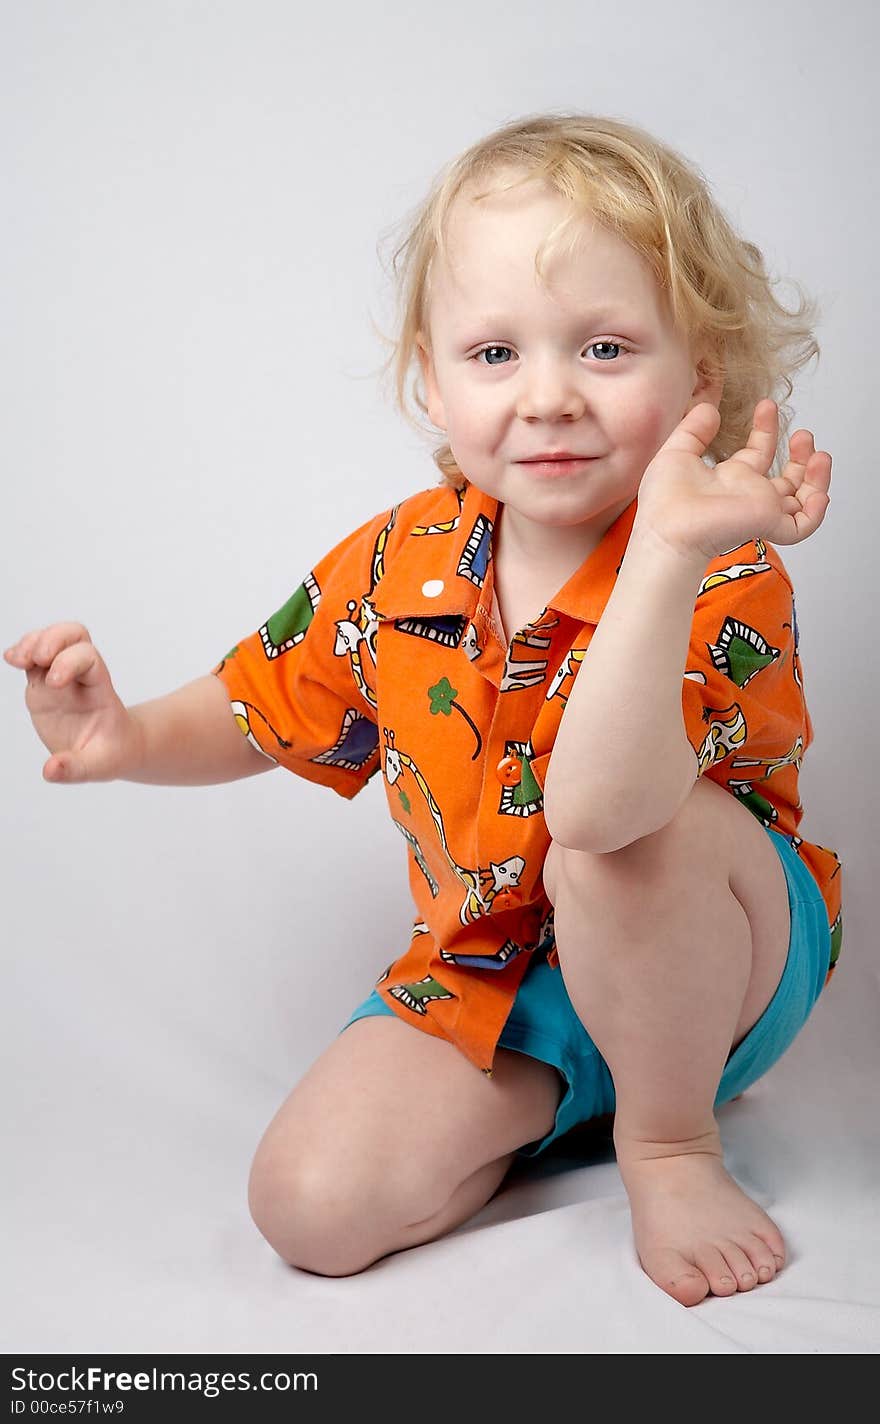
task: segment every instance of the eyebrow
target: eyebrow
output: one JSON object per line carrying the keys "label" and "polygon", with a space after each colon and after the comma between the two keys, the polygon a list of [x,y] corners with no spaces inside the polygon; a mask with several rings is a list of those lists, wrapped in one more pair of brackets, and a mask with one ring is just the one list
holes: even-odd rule
{"label": "eyebrow", "polygon": [[[645,319],[634,311],[628,312],[621,308],[603,307],[590,312],[576,314],[572,319],[572,325],[580,326],[587,325],[636,325]],[[493,328],[502,329],[516,319],[492,313],[485,316],[464,319],[455,329],[456,336],[462,338],[472,331],[485,328]]]}

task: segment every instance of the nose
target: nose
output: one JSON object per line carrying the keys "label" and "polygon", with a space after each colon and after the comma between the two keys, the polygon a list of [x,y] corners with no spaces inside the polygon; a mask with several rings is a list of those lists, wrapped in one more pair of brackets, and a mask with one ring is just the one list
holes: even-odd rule
{"label": "nose", "polygon": [[523,370],[520,389],[517,400],[517,415],[523,419],[540,419],[546,421],[565,418],[576,419],[582,415],[585,407],[584,397],[578,388],[577,378],[568,361],[551,358],[533,362],[528,369]]}

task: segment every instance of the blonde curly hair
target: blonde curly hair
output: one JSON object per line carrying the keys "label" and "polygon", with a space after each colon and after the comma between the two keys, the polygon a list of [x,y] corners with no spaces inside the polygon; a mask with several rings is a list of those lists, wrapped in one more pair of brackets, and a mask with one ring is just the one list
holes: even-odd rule
{"label": "blonde curly hair", "polygon": [[[707,372],[723,376],[719,431],[706,453],[719,462],[746,444],[757,400],[769,396],[779,405],[779,443],[770,478],[781,472],[793,410],[785,404],[794,389],[790,376],[821,351],[812,331],[818,316],[818,304],[793,282],[803,300],[794,312],[778,302],[759,247],[739,236],[712,196],[706,179],[692,163],[639,127],[612,117],[565,112],[527,115],[494,130],[445,167],[422,202],[404,219],[405,235],[391,257],[397,302],[394,337],[378,336],[392,348],[381,372],[393,377],[394,400],[403,417],[421,433],[437,433],[412,414],[407,403],[407,379],[413,369],[412,398],[422,414],[428,415],[417,352],[419,343],[430,349],[428,330],[431,270],[436,254],[447,255],[447,216],[462,187],[483,188],[475,200],[541,179],[572,202],[571,212],[547,234],[536,254],[535,271],[543,281],[546,255],[562,247],[571,252],[577,239],[577,225],[587,214],[628,243],[647,260],[668,302],[674,324],[686,336]],[[447,441],[434,449],[433,456],[443,483],[461,491],[468,483]],[[507,183],[498,180],[510,171],[522,175]]]}

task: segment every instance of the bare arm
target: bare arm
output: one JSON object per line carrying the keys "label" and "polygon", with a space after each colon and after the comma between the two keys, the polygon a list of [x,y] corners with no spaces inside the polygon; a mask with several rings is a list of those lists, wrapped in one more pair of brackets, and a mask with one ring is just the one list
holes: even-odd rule
{"label": "bare arm", "polygon": [[143,783],[165,785],[209,785],[240,779],[278,766],[249,742],[236,723],[225,685],[212,673],[200,677],[168,695],[128,708],[138,730],[137,751],[130,768],[121,774],[120,779]]}
{"label": "bare arm", "polygon": [[604,853],[620,848],[665,826],[675,815],[698,778],[698,761],[684,729],[682,687],[696,600],[707,562],[695,556],[692,567],[640,534],[636,520],[616,582],[585,655],[561,719],[545,778],[545,818],[548,831],[562,846]]}

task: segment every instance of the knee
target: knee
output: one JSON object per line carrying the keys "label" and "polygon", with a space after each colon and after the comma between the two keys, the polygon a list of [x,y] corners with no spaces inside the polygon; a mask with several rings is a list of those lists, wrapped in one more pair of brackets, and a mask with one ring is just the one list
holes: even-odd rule
{"label": "knee", "polygon": [[589,851],[573,850],[552,839],[545,858],[542,875],[546,895],[554,907],[558,907],[560,897],[574,889],[580,890],[595,877],[607,871],[616,852],[606,855]]}
{"label": "knee", "polygon": [[248,1183],[248,1204],[251,1217],[261,1234],[286,1263],[310,1272],[331,1276],[358,1274],[385,1253],[382,1242],[394,1232],[390,1225],[395,1219],[395,1206],[388,1193],[365,1178],[364,1173],[334,1158],[322,1158],[312,1151],[294,1159],[258,1152],[252,1165]]}
{"label": "knee", "polygon": [[253,1221],[265,1239],[286,1263],[311,1272],[329,1275],[352,1274],[366,1264],[357,1265],[351,1249],[356,1232],[355,1216],[345,1184],[333,1179],[313,1160],[284,1158],[258,1153],[252,1165],[248,1183],[248,1206]]}
{"label": "knee", "polygon": [[552,905],[556,906],[558,899],[561,879],[563,872],[563,863],[567,849],[552,839],[546,854],[542,871],[542,877],[545,892]]}
{"label": "knee", "polygon": [[[617,892],[624,904],[637,908],[639,899],[652,887],[672,886],[682,867],[698,868],[707,858],[718,864],[720,842],[717,833],[707,823],[705,812],[706,798],[702,795],[689,797],[674,817],[656,831],[610,851],[582,850],[564,846],[552,840],[546,856],[543,875],[545,890],[552,903],[557,907],[559,897],[588,897],[599,889],[605,898]],[[723,797],[729,794],[712,787]]]}

